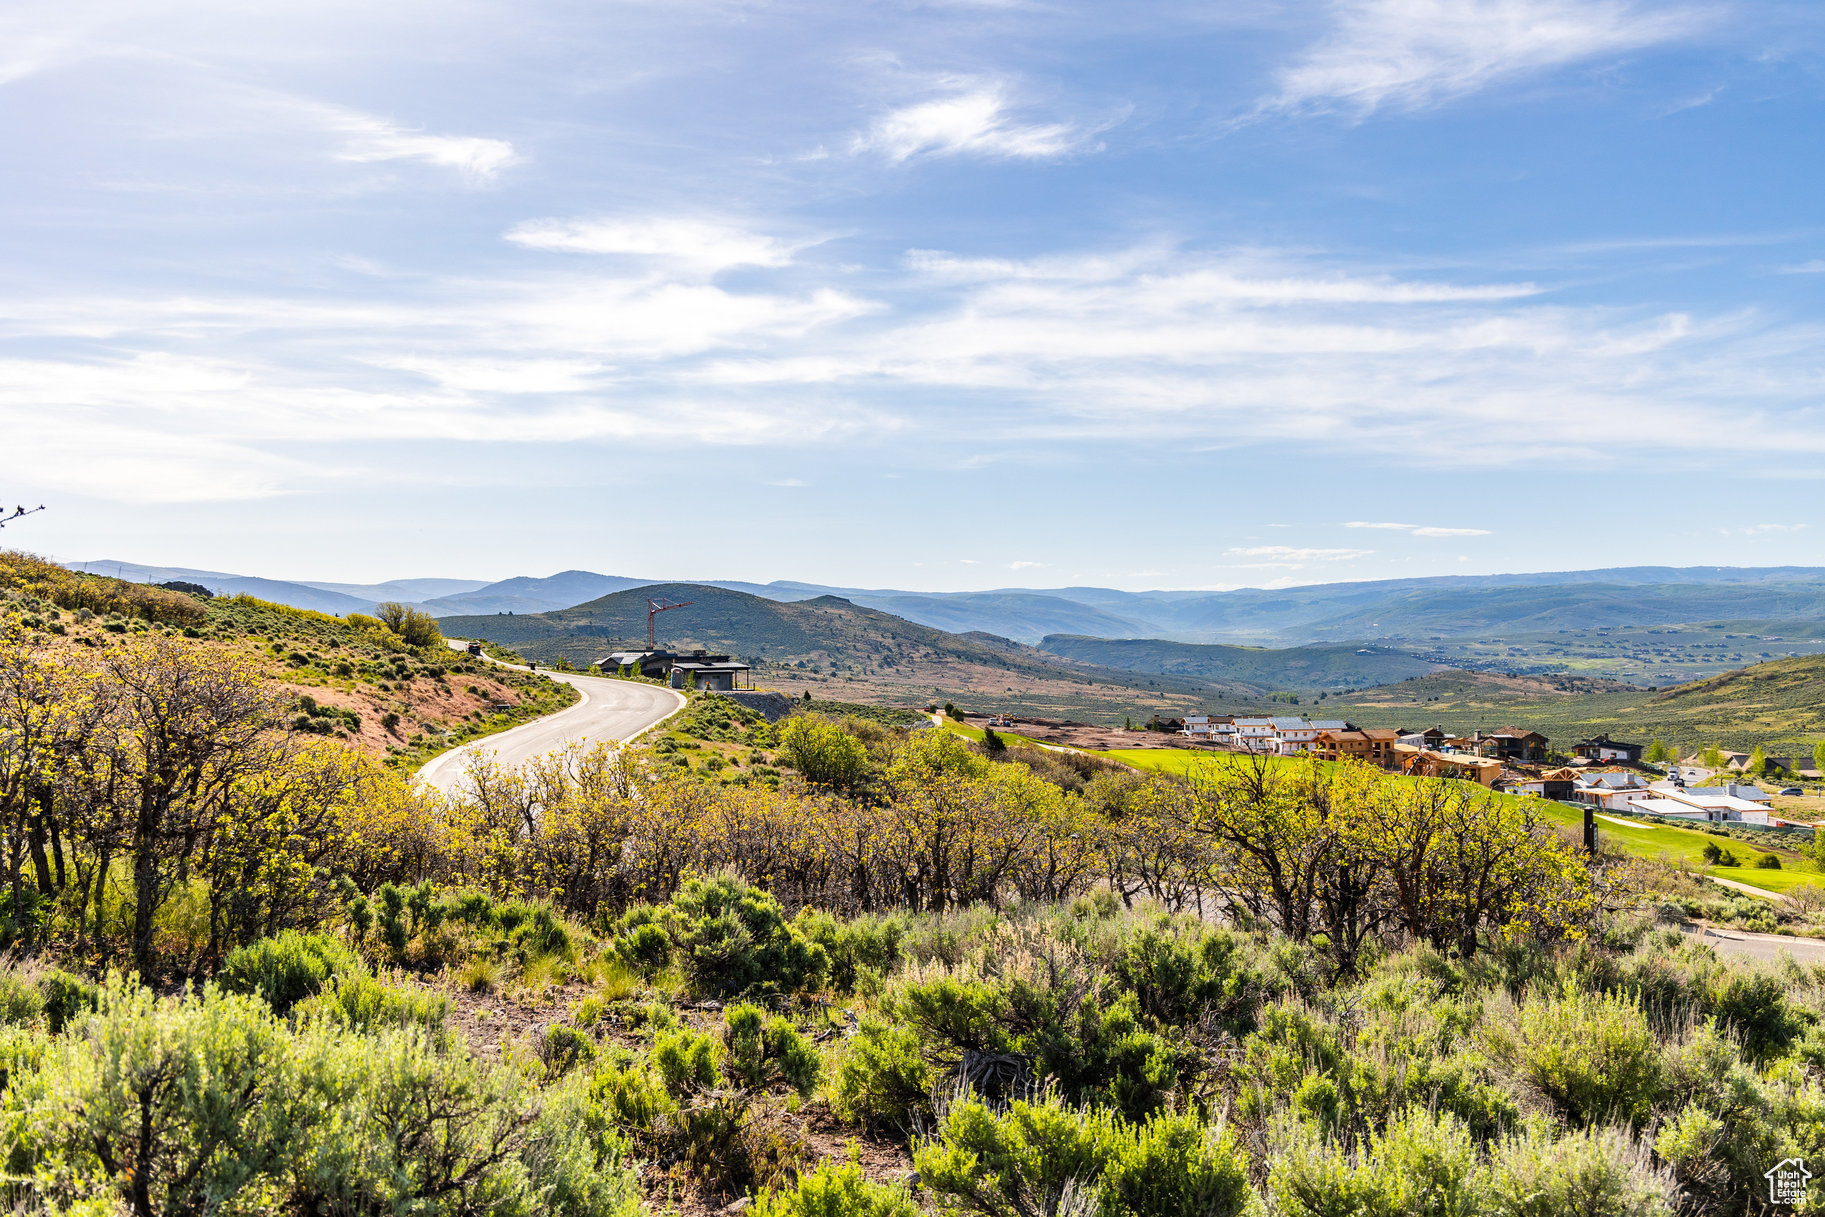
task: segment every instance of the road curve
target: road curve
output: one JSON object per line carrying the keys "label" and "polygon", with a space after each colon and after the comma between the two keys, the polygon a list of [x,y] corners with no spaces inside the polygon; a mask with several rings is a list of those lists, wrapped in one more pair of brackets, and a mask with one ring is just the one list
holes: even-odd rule
{"label": "road curve", "polygon": [[[685,697],[676,691],[637,682],[543,670],[542,674],[578,689],[582,699],[567,708],[512,729],[479,739],[435,757],[418,771],[419,779],[448,795],[462,783],[469,756],[478,752],[493,752],[501,764],[515,767],[575,740],[590,742],[611,741],[628,742],[685,706]],[[461,640],[450,640],[452,648],[462,649]],[[519,667],[490,659],[499,666]]]}
{"label": "road curve", "polygon": [[1685,931],[1724,954],[1766,962],[1776,962],[1784,952],[1799,962],[1809,964],[1825,962],[1825,940],[1749,932],[1723,927],[1691,925]]}

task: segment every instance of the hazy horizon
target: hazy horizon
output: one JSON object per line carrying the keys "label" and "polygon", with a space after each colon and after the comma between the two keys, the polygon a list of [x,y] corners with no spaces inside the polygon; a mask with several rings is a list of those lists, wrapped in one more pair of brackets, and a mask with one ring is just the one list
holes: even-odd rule
{"label": "hazy horizon", "polygon": [[[716,583],[789,584],[873,592],[902,592],[925,595],[984,594],[1003,592],[1049,593],[1081,588],[1122,591],[1128,594],[1289,590],[1294,588],[1419,578],[1487,578],[1585,574],[1597,571],[1658,566],[1662,564],[1631,563],[1624,566],[1578,567],[1525,571],[1449,572],[1436,575],[1322,579],[1296,583],[1238,584],[1223,587],[1123,586],[1112,584],[1000,584],[938,588],[891,584],[870,586],[824,582],[782,575],[769,579],[742,579],[720,575],[674,576],[649,576],[617,570],[593,570],[582,567],[565,567],[543,574],[520,571],[487,580],[470,574],[394,574],[370,580],[351,579],[332,575],[303,575],[248,569],[214,569],[181,562],[149,563],[114,557],[89,559],[46,555],[60,562],[103,567],[112,563],[198,571],[316,586],[346,585],[361,586],[436,580],[469,581],[488,586],[515,578],[544,579],[575,572],[640,580],[644,584],[674,583],[712,585]],[[1825,573],[1825,567],[1808,567],[1782,563],[1763,566],[1737,566],[1726,564],[1692,564],[1667,568],[1677,570],[1764,570],[1788,567]]]}

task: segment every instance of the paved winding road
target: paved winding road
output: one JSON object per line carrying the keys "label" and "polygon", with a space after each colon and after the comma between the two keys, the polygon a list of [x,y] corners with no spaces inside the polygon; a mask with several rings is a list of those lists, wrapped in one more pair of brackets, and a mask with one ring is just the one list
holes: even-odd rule
{"label": "paved winding road", "polygon": [[[439,755],[420,769],[419,778],[438,790],[449,794],[462,783],[469,755],[478,752],[493,752],[501,764],[516,767],[575,740],[628,742],[685,706],[684,696],[672,690],[635,682],[549,671],[542,674],[578,689],[582,700],[562,710],[504,732],[488,736]],[[465,643],[450,639],[451,647],[461,650]]]}
{"label": "paved winding road", "polygon": [[1710,945],[1723,954],[1767,962],[1774,962],[1785,952],[1802,964],[1825,963],[1825,940],[1802,938],[1780,935],[1753,933],[1730,928],[1692,925],[1685,931]]}

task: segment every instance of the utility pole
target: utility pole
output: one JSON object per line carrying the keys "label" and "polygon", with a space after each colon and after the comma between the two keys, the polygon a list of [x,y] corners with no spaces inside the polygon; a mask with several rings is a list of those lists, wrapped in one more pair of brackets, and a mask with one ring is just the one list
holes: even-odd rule
{"label": "utility pole", "polygon": [[662,612],[689,606],[694,602],[667,603],[662,599],[657,600],[648,599],[648,645],[649,651],[657,649],[654,620],[657,615]]}

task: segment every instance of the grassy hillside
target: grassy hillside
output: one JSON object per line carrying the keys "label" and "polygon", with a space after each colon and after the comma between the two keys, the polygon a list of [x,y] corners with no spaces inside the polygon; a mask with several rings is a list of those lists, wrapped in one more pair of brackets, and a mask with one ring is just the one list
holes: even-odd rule
{"label": "grassy hillside", "polygon": [[575,691],[543,677],[481,665],[450,649],[435,635],[415,647],[370,619],[347,619],[239,595],[209,599],[69,570],[26,554],[0,552],[0,628],[15,627],[38,649],[83,654],[117,640],[153,635],[178,636],[199,648],[231,653],[251,663],[267,688],[292,704],[292,731],[332,737],[403,767],[413,767],[452,746],[519,724],[574,702]]}
{"label": "grassy hillside", "polygon": [[1365,726],[1420,726],[1438,722],[1454,732],[1512,724],[1541,730],[1561,748],[1596,732],[1643,742],[1656,737],[1687,750],[1712,744],[1745,751],[1759,744],[1769,751],[1809,756],[1814,743],[1825,736],[1825,655],[1773,660],[1666,690],[1645,689],[1607,681],[1562,676],[1518,677],[1452,670],[1327,702],[1327,712],[1337,712]]}
{"label": "grassy hillside", "polygon": [[1183,677],[1251,687],[1264,694],[1280,691],[1341,690],[1388,684],[1433,671],[1437,665],[1397,650],[1352,644],[1275,649],[1175,642],[1161,639],[1110,639],[1053,633],[1043,640],[1040,649],[1078,662],[1093,663],[1120,670]]}
{"label": "grassy hillside", "polygon": [[1201,679],[1142,675],[1073,662],[985,633],[952,634],[830,596],[795,602],[775,601],[728,589],[686,584],[663,584],[615,593],[570,609],[534,615],[443,618],[442,627],[453,635],[485,637],[546,664],[562,660],[582,668],[613,650],[644,647],[648,597],[691,602],[689,607],[659,616],[657,638],[663,647],[727,652],[755,666],[755,684],[797,695],[809,689],[815,698],[904,705],[952,699],[976,708],[1112,722],[1153,713],[1180,714],[1215,704],[1254,705],[1253,691]]}

